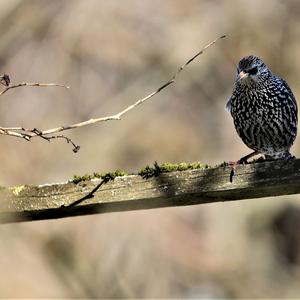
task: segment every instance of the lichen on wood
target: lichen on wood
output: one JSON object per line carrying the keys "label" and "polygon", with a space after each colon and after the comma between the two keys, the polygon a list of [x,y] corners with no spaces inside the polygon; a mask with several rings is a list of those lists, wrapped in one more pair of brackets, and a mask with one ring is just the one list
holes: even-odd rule
{"label": "lichen on wood", "polygon": [[[69,181],[64,183],[35,186],[28,185],[8,188],[0,186],[0,223],[6,223],[11,222],[60,218],[81,215],[133,210],[186,205],[202,204],[207,203],[265,197],[294,194],[300,193],[300,159],[289,161],[276,161],[256,163],[237,166],[234,181],[230,184],[229,177],[231,168],[225,165],[217,167],[209,167],[190,169],[179,171],[179,166],[174,167],[176,171],[160,166],[165,171],[146,179],[139,175],[127,175],[123,172],[114,172],[92,178],[84,177],[76,183]],[[107,180],[99,189],[95,189],[103,180]],[[96,191],[90,197],[85,198],[92,190]],[[78,202],[81,198],[85,200]]]}

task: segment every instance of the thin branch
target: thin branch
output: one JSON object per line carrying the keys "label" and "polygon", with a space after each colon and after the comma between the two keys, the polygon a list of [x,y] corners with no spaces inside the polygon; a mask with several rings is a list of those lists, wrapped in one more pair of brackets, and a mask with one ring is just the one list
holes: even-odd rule
{"label": "thin branch", "polygon": [[[75,144],[72,140],[72,139],[66,136],[62,135],[57,135],[47,136],[43,135],[41,131],[35,128],[30,130],[30,129],[25,128],[21,127],[0,127],[0,134],[7,135],[24,139],[27,141],[30,141],[32,137],[38,136],[39,137],[50,142],[53,139],[63,139],[68,143],[72,144],[73,148],[73,152],[76,153],[80,150],[80,146]],[[17,132],[19,131],[24,131],[22,132]]]}
{"label": "thin branch", "polygon": [[[73,151],[76,152],[79,150],[79,146],[74,143],[71,139],[65,136],[61,135],[54,135],[60,132],[81,127],[82,127],[100,122],[112,120],[120,120],[123,115],[134,109],[134,108],[148,100],[176,81],[177,77],[184,69],[207,49],[216,43],[220,39],[227,37],[224,34],[213,41],[208,44],[191,58],[186,61],[174,74],[170,79],[154,91],[146,96],[138,100],[133,104],[127,107],[123,110],[113,115],[109,116],[102,117],[89,119],[89,120],[69,125],[62,126],[46,130],[31,129],[20,127],[7,127],[9,128],[0,127],[0,134],[3,134],[12,136],[22,138],[28,141],[34,137],[40,137],[44,139],[49,141],[56,138],[62,138],[73,145]],[[0,80],[1,83],[7,86],[1,93],[0,91],[0,96],[7,92],[8,90],[24,86],[36,86],[40,87],[47,86],[55,86],[69,88],[68,86],[50,83],[51,84],[31,83],[22,83],[10,86],[9,85],[10,81],[8,75],[4,74]]]}
{"label": "thin branch", "polygon": [[207,45],[201,50],[180,67],[176,72],[167,82],[162,85],[157,89],[143,98],[139,99],[133,104],[129,106],[120,112],[114,115],[103,117],[97,118],[93,118],[83,122],[73,124],[42,131],[42,134],[45,135],[51,134],[63,131],[81,127],[93,124],[104,121],[115,120],[120,120],[122,116],[133,109],[151,98],[167,87],[175,82],[177,77],[184,69],[186,67],[194,60],[199,56],[204,53],[204,51],[216,43],[218,40],[226,37],[224,34]]}
{"label": "thin branch", "polygon": [[30,141],[30,140],[32,136],[30,134],[24,133],[19,133],[14,131],[8,130],[5,128],[0,127],[0,134],[7,135],[15,137],[22,138],[28,141]]}
{"label": "thin branch", "polygon": [[0,96],[1,96],[9,90],[16,88],[27,86],[40,87],[48,87],[50,86],[61,87],[69,89],[69,86],[61,85],[62,84],[48,83],[32,83],[22,82],[24,83],[14,84],[16,85],[7,86],[4,90],[0,92]]}
{"label": "thin branch", "polygon": [[[75,144],[72,140],[72,139],[68,137],[63,135],[58,135],[48,136],[43,135],[41,131],[35,128],[29,132],[36,135],[50,142],[52,139],[56,139],[58,138],[63,139],[68,143],[72,144],[73,148],[73,152],[76,153],[79,151],[80,147],[80,146]],[[28,131],[28,129],[23,129],[23,131],[26,130]],[[32,135],[31,136],[32,138]]]}

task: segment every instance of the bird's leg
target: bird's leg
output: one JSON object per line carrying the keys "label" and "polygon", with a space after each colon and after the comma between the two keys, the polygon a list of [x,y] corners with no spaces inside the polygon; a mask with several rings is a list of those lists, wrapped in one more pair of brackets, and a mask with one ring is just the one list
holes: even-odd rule
{"label": "bird's leg", "polygon": [[249,159],[254,156],[258,154],[258,152],[256,151],[253,152],[239,159],[238,161],[234,162],[229,162],[229,164],[232,168],[230,174],[230,182],[233,182],[233,176],[235,175],[236,167],[237,165],[242,164],[246,164],[248,163],[248,159]]}
{"label": "bird's leg", "polygon": [[248,159],[249,159],[258,154],[260,154],[256,151],[255,151],[253,152],[252,152],[249,154],[241,158],[237,161],[237,164],[246,164],[248,163]]}
{"label": "bird's leg", "polygon": [[228,164],[231,166],[235,166],[239,164],[248,164],[248,159],[249,159],[254,156],[258,154],[260,154],[256,151],[253,152],[241,158],[237,161],[230,161]]}

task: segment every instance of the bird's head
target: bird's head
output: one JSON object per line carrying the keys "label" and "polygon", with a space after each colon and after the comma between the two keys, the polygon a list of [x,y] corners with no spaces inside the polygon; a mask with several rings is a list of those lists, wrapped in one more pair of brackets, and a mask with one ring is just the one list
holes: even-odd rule
{"label": "bird's head", "polygon": [[255,56],[251,55],[245,57],[240,60],[238,65],[237,70],[236,82],[241,83],[239,84],[254,85],[260,83],[264,81],[270,76],[272,75],[271,72],[262,60]]}

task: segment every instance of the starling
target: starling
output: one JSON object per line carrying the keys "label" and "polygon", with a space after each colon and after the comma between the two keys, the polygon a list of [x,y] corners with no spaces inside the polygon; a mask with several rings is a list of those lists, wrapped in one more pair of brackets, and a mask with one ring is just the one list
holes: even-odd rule
{"label": "starling", "polygon": [[248,147],[254,151],[254,152],[240,159],[238,163],[245,162],[254,155],[261,154],[267,159],[291,159],[290,149],[297,135],[297,104],[294,95],[285,80],[273,74],[262,60],[255,56],[251,55],[241,59],[237,68],[237,74],[232,94],[226,106],[226,110],[230,112],[233,119],[236,130],[239,136]]}

